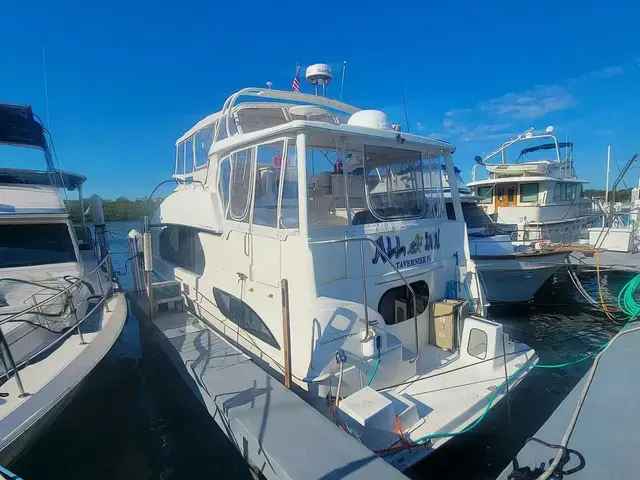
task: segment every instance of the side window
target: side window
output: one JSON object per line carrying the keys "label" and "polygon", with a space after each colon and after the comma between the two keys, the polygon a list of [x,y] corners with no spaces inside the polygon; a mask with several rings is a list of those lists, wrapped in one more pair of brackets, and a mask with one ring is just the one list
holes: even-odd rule
{"label": "side window", "polygon": [[284,145],[283,141],[276,142],[257,146],[257,166],[255,178],[254,195],[254,205],[253,224],[261,226],[277,227],[277,208],[281,169],[283,162],[282,158]]}
{"label": "side window", "polygon": [[259,316],[245,303],[236,297],[216,288],[213,288],[213,294],[217,306],[223,315],[241,328],[255,337],[276,349],[280,350],[280,346],[271,332]]}
{"label": "side window", "polygon": [[208,153],[212,143],[213,125],[211,125],[196,133],[195,138],[195,168],[200,167],[206,165],[208,161]]}
{"label": "side window", "polygon": [[185,142],[176,145],[176,163],[175,174],[180,175],[185,173]]}
{"label": "side window", "polygon": [[520,185],[520,202],[538,202],[539,185],[538,183],[524,183]]}
{"label": "side window", "polygon": [[249,211],[251,188],[251,183],[253,168],[253,156],[255,151],[254,147],[236,152],[231,155],[231,171],[230,180],[228,218],[237,221],[247,223],[249,222]]}
{"label": "side window", "polygon": [[159,244],[161,258],[167,262],[177,267],[183,268],[199,275],[202,275],[204,271],[204,254],[197,230],[189,227],[179,226],[168,226],[163,229],[160,235]]}
{"label": "side window", "polygon": [[287,152],[285,161],[283,163],[283,169],[284,167],[281,197],[281,208],[279,220],[279,227],[286,229],[294,229],[299,228],[298,182],[297,154],[295,142],[290,140],[287,146]]}
{"label": "side window", "polygon": [[482,198],[479,203],[484,204],[492,204],[493,202],[493,187],[479,187],[477,191],[478,196],[482,197]]}
{"label": "side window", "polygon": [[223,205],[223,209],[226,214],[229,202],[229,196],[230,182],[231,172],[230,157],[226,157],[219,163],[218,184],[218,191]]}

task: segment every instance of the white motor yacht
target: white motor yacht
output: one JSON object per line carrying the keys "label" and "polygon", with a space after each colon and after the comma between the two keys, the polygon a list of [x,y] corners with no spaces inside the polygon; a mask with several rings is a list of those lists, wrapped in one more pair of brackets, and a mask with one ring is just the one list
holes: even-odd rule
{"label": "white motor yacht", "polygon": [[[451,192],[455,219],[447,219],[441,184],[425,185],[425,178],[440,178],[440,174],[423,176],[423,172],[440,171],[442,162],[453,175],[451,143],[397,131],[382,111],[364,110],[320,96],[260,88],[244,88],[228,98],[220,111],[201,120],[176,141],[175,190],[165,198],[150,222],[154,273],[168,281],[178,280],[187,306],[207,325],[243,351],[268,372],[280,377],[290,363],[292,379],[303,399],[399,469],[406,469],[452,437],[472,428],[508,389],[515,388],[538,359],[530,347],[513,341],[500,324],[485,319],[487,302],[470,253],[458,191]],[[289,335],[283,334],[283,288],[288,290]],[[468,293],[462,300],[446,300],[448,287]],[[328,66],[308,69],[317,79],[327,75]]]}
{"label": "white motor yacht", "polygon": [[[548,127],[545,134],[534,134],[532,128],[515,138],[504,143],[501,147],[482,158],[477,156],[472,172],[472,181],[468,184],[480,198],[479,205],[493,218],[494,222],[512,231],[514,240],[527,241],[549,240],[555,243],[569,244],[578,241],[582,232],[588,228],[595,218],[592,212],[592,201],[583,196],[583,183],[589,183],[576,177],[573,156],[573,144],[569,142],[559,142],[553,134],[553,127]],[[515,148],[521,148],[524,144],[533,145],[521,149],[517,158],[510,162],[507,154]],[[482,166],[488,171],[488,179],[478,179],[476,170]],[[488,163],[499,154],[501,163]],[[537,160],[531,157],[537,155],[545,157]]]}
{"label": "white motor yacht", "polygon": [[[467,228],[470,253],[485,288],[487,297],[490,302],[525,302],[531,300],[543,283],[565,264],[572,250],[566,247],[543,242],[529,241],[513,241],[510,233],[504,232],[478,204],[483,198],[473,193],[469,187],[465,185],[458,168],[455,168],[456,183]],[[442,172],[442,182],[447,203],[447,214],[450,219],[456,218],[451,197],[451,183],[443,165]]]}
{"label": "white motor yacht", "polygon": [[22,146],[43,150],[47,168],[43,171],[8,168],[0,168],[0,464],[9,464],[25,451],[67,405],[83,381],[109,350],[120,333],[127,315],[126,299],[112,279],[110,254],[103,243],[93,241],[90,230],[85,226],[74,229],[58,190],[78,191],[82,202],[82,185],[86,177],[54,169],[43,126],[35,119],[30,106],[0,105],[0,141],[4,154],[11,154]]}

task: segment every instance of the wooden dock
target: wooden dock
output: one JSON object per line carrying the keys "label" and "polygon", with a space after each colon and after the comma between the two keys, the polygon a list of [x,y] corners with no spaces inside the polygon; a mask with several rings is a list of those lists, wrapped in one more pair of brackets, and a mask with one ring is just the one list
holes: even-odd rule
{"label": "wooden dock", "polygon": [[266,479],[387,479],[392,480],[406,477],[318,412],[295,393],[253,362],[249,357],[228,342],[211,327],[187,311],[175,310],[159,312],[150,323],[146,298],[140,299],[134,294],[129,294],[131,309],[139,320],[145,341],[151,341],[159,345],[198,399],[206,408],[213,419],[239,451],[255,472],[260,472]]}

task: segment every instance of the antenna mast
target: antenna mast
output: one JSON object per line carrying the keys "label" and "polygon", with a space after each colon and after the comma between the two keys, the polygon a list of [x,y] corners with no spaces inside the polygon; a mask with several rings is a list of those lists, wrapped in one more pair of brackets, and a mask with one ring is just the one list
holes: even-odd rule
{"label": "antenna mast", "polygon": [[341,82],[340,91],[339,100],[342,101],[343,91],[344,82],[346,69],[347,64],[346,60],[345,62],[344,60],[342,69]]}
{"label": "antenna mast", "polygon": [[42,44],[42,57],[44,77],[45,102],[47,122],[47,129],[51,132],[50,121],[49,104],[48,93],[48,89],[46,69],[45,51],[44,44]]}
{"label": "antenna mast", "polygon": [[402,79],[400,79],[400,85],[401,93],[403,108],[404,108],[405,120],[407,127],[407,132],[410,133],[410,127],[407,110],[404,93]]}

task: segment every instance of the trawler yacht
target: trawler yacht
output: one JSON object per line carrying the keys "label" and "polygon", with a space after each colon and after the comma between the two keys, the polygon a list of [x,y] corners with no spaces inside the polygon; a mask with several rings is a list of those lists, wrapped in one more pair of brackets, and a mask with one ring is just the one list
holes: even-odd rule
{"label": "trawler yacht", "polygon": [[[442,162],[453,176],[452,144],[398,131],[381,111],[364,110],[321,96],[259,88],[245,88],[230,96],[219,111],[200,121],[176,141],[175,190],[162,202],[150,223],[154,273],[167,281],[178,280],[187,306],[206,324],[243,351],[268,372],[280,379],[289,365],[296,390],[311,405],[400,470],[410,466],[473,423],[510,389],[515,388],[537,360],[534,350],[511,340],[500,324],[485,319],[486,300],[470,254],[458,191],[451,191],[455,220],[448,219],[439,174]],[[289,311],[288,335],[283,328],[283,303]],[[328,66],[309,69],[320,77]]]}
{"label": "trawler yacht", "polygon": [[[64,189],[79,192],[82,205],[82,185],[87,177],[55,169],[42,125],[35,119],[30,106],[0,105],[0,148],[7,159],[23,146],[39,149],[44,153],[47,170],[33,170],[10,168],[0,168],[0,463],[6,465],[21,455],[67,405],[86,377],[109,350],[118,336],[125,321],[127,312],[126,300],[111,278],[110,255],[104,242],[94,242],[90,230],[84,225],[74,229],[58,191]],[[100,223],[94,211],[94,222]]]}
{"label": "trawler yacht", "polygon": [[512,240],[510,232],[504,230],[480,207],[479,202],[483,198],[474,194],[469,187],[465,185],[458,168],[454,167],[456,178],[455,183],[449,181],[445,166],[443,164],[441,181],[447,205],[447,215],[449,219],[456,219],[451,196],[451,184],[457,186],[468,234],[470,257],[474,262],[486,291],[487,299],[491,302],[525,302],[531,300],[543,283],[565,264],[572,251],[564,247],[536,241],[525,242]]}
{"label": "trawler yacht", "polygon": [[[544,134],[534,134],[533,127],[515,138],[504,143],[501,147],[482,158],[478,156],[472,171],[472,181],[468,184],[480,198],[480,205],[495,222],[512,231],[514,240],[527,241],[549,240],[556,243],[570,244],[579,240],[581,232],[588,228],[595,218],[592,213],[592,202],[583,196],[583,184],[588,182],[577,178],[573,158],[573,144],[569,142],[559,142],[553,134],[553,127],[548,127]],[[507,152],[525,145],[533,145],[521,149],[514,163],[508,161]],[[482,165],[488,173],[488,179],[477,179],[476,171]],[[487,161],[498,155],[502,158],[500,163],[491,163]],[[532,155],[542,155],[544,159],[534,160]]]}

